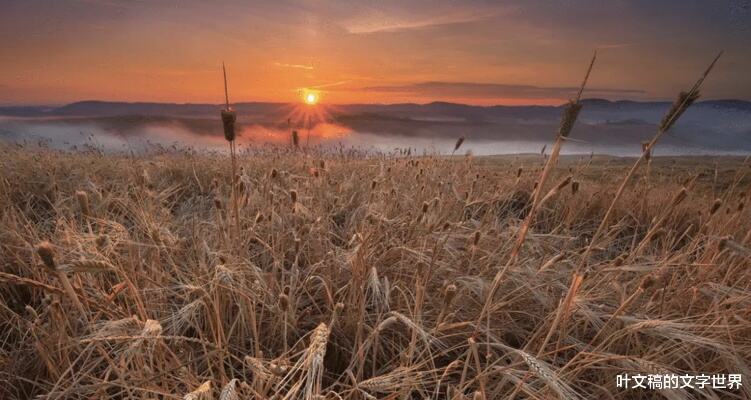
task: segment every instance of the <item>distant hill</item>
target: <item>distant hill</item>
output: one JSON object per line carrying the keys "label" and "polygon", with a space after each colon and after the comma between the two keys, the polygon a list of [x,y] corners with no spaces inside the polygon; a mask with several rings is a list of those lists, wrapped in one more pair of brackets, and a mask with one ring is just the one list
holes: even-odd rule
{"label": "distant hill", "polygon": [[[72,103],[60,107],[42,106],[18,106],[0,107],[0,116],[21,116],[25,117],[46,116],[84,116],[88,117],[107,116],[142,115],[177,116],[192,117],[213,116],[224,106],[220,104],[132,102],[115,102],[92,100]],[[425,104],[404,103],[392,104],[356,104],[332,106],[330,112],[337,114],[346,114],[369,113],[399,116],[430,115],[453,116],[471,119],[480,119],[486,117],[544,118],[559,115],[562,106],[540,106],[536,105],[520,106],[480,106],[443,102],[433,102]],[[583,99],[584,110],[602,112],[662,111],[670,106],[670,102],[661,102],[613,101],[602,99]],[[264,114],[270,117],[278,115],[295,107],[287,103],[246,102],[232,104],[240,115]],[[735,100],[711,100],[696,103],[692,108],[721,109],[751,112],[751,101]]]}

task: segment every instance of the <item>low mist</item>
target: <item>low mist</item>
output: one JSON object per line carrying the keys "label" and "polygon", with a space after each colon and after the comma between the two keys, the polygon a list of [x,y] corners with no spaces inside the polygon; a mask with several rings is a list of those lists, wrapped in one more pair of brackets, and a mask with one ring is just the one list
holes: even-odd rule
{"label": "low mist", "polygon": [[[239,117],[237,145],[240,150],[269,146],[292,146],[291,131],[297,129],[300,146],[355,148],[371,152],[393,152],[397,149],[411,148],[414,153],[451,154],[457,139],[464,136],[465,141],[458,153],[470,152],[477,155],[524,153],[540,153],[543,146],[554,141],[561,113],[560,107],[503,107],[480,107],[445,103],[390,105],[355,105],[334,107],[317,123],[290,117],[289,108],[274,104],[251,103],[236,105]],[[106,152],[144,152],[169,149],[187,149],[200,152],[227,152],[216,106],[144,103],[81,102],[54,109],[12,109],[0,110],[0,140],[29,145],[38,144],[64,150],[94,149]],[[669,103],[610,102],[602,100],[589,100],[563,150],[567,154],[603,154],[630,156],[641,154],[641,143],[655,135],[657,126]],[[743,155],[751,152],[751,103],[734,101],[700,103],[688,110],[680,122],[662,139],[653,152],[657,155],[683,155],[714,154]]]}

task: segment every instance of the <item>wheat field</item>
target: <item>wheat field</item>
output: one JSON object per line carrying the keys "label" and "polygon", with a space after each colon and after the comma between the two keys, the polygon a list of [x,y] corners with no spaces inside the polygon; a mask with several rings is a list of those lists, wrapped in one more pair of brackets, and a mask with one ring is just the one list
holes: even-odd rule
{"label": "wheat field", "polygon": [[[98,398],[193,399],[405,399],[748,398],[749,387],[733,390],[628,391],[616,388],[616,375],[624,373],[739,373],[748,379],[751,354],[751,219],[745,205],[751,184],[749,162],[740,158],[649,157],[628,182],[600,236],[595,234],[634,158],[563,156],[552,168],[532,217],[534,192],[550,157],[539,155],[493,157],[392,155],[274,149],[238,155],[235,183],[226,156],[176,151],[133,156],[89,152],[67,153],[44,148],[2,145],[0,167],[0,380],[1,398],[87,399]],[[512,254],[526,220],[531,225],[516,254]]]}

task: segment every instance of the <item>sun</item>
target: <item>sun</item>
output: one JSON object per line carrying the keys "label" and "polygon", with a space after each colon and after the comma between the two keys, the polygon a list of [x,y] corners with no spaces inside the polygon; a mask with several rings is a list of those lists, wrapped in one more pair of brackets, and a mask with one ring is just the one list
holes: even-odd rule
{"label": "sun", "polygon": [[310,105],[314,105],[318,103],[319,99],[319,97],[318,93],[311,91],[306,91],[303,96],[303,100],[306,104]]}

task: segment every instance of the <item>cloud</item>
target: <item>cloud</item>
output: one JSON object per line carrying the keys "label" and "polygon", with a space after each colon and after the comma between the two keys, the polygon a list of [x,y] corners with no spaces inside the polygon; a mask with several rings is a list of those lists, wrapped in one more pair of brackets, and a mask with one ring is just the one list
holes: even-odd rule
{"label": "cloud", "polygon": [[362,35],[380,33],[390,33],[431,28],[436,27],[476,22],[493,18],[499,15],[510,11],[510,7],[488,6],[467,6],[463,9],[458,9],[449,3],[449,7],[433,4],[406,13],[404,9],[392,10],[375,10],[358,15],[354,18],[342,24],[345,30],[351,34]]}
{"label": "cloud", "polygon": [[129,8],[142,6],[146,4],[141,0],[76,0],[76,2],[94,6],[107,7],[122,10]]}
{"label": "cloud", "polygon": [[423,29],[438,26],[448,25],[472,22],[487,18],[487,16],[447,16],[430,19],[397,21],[364,21],[344,27],[350,34],[361,34],[388,33],[419,29]]}
{"label": "cloud", "polygon": [[[572,96],[578,91],[579,87],[544,87],[528,85],[520,85],[491,83],[432,81],[401,85],[369,86],[353,90],[387,93],[398,93],[414,95],[452,97],[497,98],[527,98],[531,99],[540,98],[564,98]],[[644,94],[644,90],[638,90],[610,88],[588,88],[584,92],[591,96],[622,97],[631,97]]]}
{"label": "cloud", "polygon": [[637,44],[635,43],[603,43],[605,44],[600,44],[595,47],[598,49],[614,49],[628,47],[634,46]]}
{"label": "cloud", "polygon": [[312,89],[322,89],[339,86],[349,83],[350,82],[346,80],[344,81],[339,81],[331,83],[315,85],[310,87]]}
{"label": "cloud", "polygon": [[300,69],[309,70],[313,70],[314,66],[312,65],[300,64],[293,64],[276,62],[275,61],[274,65],[280,67],[287,68]]}

